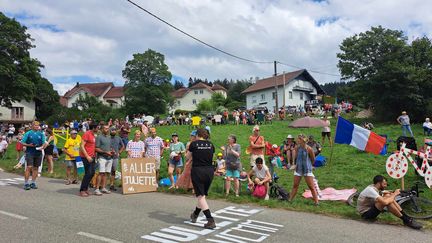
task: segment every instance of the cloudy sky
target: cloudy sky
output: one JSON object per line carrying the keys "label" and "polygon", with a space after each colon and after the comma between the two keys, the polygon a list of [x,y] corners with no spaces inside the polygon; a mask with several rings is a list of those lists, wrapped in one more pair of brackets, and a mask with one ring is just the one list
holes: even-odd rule
{"label": "cloudy sky", "polygon": [[[426,0],[247,0],[161,0],[154,1],[132,0],[144,8],[190,34],[223,50],[245,58],[260,61],[278,61],[295,66],[330,74],[338,74],[336,54],[343,39],[378,25],[404,31],[410,40],[423,36],[432,37],[432,1]],[[165,55],[166,62],[175,78],[186,80],[190,77],[206,78],[210,81],[216,79],[248,79],[252,77],[267,77],[273,75],[273,64],[255,64],[235,59],[213,50],[176,31],[124,0],[0,0],[0,11],[27,26],[36,46],[30,53],[45,65],[43,75],[50,80],[61,95],[77,82],[92,82],[111,81],[120,86],[124,83],[121,73],[126,62],[132,58],[132,54],[152,49]],[[339,77],[316,72],[311,74],[321,83],[338,81]],[[289,66],[278,65],[278,72],[297,70]]]}

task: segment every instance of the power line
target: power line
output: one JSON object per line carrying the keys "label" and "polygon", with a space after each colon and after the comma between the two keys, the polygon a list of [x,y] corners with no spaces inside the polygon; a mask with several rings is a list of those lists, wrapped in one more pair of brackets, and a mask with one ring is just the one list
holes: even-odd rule
{"label": "power line", "polygon": [[[197,38],[175,26],[164,20],[143,7],[130,0],[126,0],[130,3],[136,7],[143,11],[162,22],[174,29],[187,36],[202,44],[215,50],[225,54],[234,58],[248,62],[259,64],[266,64],[275,63],[272,61],[261,61],[253,60],[236,55],[223,50]],[[287,66],[299,69],[306,69],[306,68],[293,65],[277,61],[276,62],[278,63]],[[308,71],[321,74],[333,76],[341,76],[339,75],[321,72],[313,70],[308,70]]]}

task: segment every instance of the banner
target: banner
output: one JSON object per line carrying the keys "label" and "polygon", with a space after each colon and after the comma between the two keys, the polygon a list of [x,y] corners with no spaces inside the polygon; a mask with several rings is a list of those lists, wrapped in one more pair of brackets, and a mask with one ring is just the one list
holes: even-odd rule
{"label": "banner", "polygon": [[123,194],[128,194],[148,192],[153,192],[157,190],[157,184],[155,168],[156,168],[156,162],[154,158],[129,158],[125,159],[121,159],[121,170],[122,184]]}

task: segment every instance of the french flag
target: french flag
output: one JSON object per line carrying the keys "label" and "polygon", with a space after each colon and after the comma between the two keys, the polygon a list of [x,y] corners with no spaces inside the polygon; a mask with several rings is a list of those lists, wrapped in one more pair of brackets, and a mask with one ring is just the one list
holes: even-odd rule
{"label": "french flag", "polygon": [[342,144],[348,144],[357,148],[364,151],[379,155],[386,143],[386,138],[382,137],[375,133],[369,130],[354,124],[343,118],[339,115],[336,130],[335,143]]}

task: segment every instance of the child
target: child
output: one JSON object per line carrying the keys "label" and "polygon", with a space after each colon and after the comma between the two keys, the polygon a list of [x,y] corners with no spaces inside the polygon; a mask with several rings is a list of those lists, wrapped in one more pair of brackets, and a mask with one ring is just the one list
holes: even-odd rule
{"label": "child", "polygon": [[16,148],[15,146],[16,150],[16,152],[17,158],[16,156],[17,161],[19,161],[21,157],[23,150],[24,152],[24,147],[21,142],[21,140],[24,134],[24,130],[22,129],[20,129],[18,134],[17,137]]}
{"label": "child", "polygon": [[225,159],[224,161],[222,153],[218,153],[217,156],[216,164],[217,164],[216,170],[215,173],[216,176],[221,176],[225,174],[226,167],[225,163]]}

